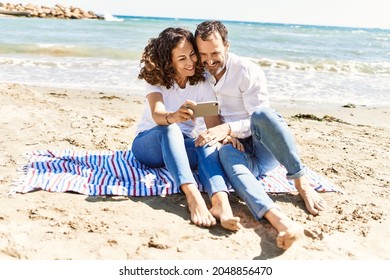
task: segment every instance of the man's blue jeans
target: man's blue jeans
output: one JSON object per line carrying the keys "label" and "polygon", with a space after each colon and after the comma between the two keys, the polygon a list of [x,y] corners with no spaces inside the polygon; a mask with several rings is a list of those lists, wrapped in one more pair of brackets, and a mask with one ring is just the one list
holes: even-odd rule
{"label": "man's blue jeans", "polygon": [[135,138],[132,145],[132,151],[136,159],[140,162],[150,167],[161,167],[166,166],[178,186],[188,183],[197,184],[192,171],[198,169],[199,175],[199,179],[210,197],[216,192],[221,191],[228,191],[226,182],[227,182],[224,172],[219,160],[218,151],[215,146],[211,147],[207,146],[199,147],[195,147],[194,139],[183,135],[178,125],[174,124],[167,126],[156,126],[151,129],[139,133]]}
{"label": "man's blue jeans", "polygon": [[244,145],[245,152],[241,152],[233,147],[231,144],[223,146],[219,152],[221,163],[234,190],[247,204],[254,217],[258,220],[262,218],[266,212],[275,206],[275,204],[262,187],[256,177],[270,171],[281,164],[287,169],[287,176],[291,179],[298,178],[304,175],[306,171],[300,160],[295,142],[291,133],[285,121],[275,110],[268,108],[259,108],[251,115],[251,128],[252,136],[239,141]]}

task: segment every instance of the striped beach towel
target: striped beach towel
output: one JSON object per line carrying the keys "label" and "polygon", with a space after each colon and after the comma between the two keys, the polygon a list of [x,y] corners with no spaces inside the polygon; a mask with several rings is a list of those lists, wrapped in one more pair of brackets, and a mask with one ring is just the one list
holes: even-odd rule
{"label": "striped beach towel", "polygon": [[[151,168],[142,164],[137,161],[130,150],[122,151],[108,151],[40,150],[28,154],[28,161],[22,168],[23,176],[12,186],[11,193],[26,193],[36,190],[43,190],[51,192],[73,192],[91,196],[113,195],[134,196],[159,196],[179,193],[179,188],[174,182],[172,176],[166,168]],[[286,170],[283,166],[279,166],[264,176],[258,178],[261,185],[266,191],[272,193],[291,192],[296,191],[292,180],[286,179]],[[308,169],[308,178],[313,188],[320,192],[333,191],[339,191],[335,186],[315,172]],[[204,191],[195,172],[195,177],[199,184],[200,191]]]}

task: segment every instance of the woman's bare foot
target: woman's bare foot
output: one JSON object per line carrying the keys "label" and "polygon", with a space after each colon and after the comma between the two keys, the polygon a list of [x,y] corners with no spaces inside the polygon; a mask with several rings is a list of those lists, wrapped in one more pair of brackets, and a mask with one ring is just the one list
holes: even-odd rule
{"label": "woman's bare foot", "polygon": [[216,220],[215,219],[208,209],[205,202],[198,189],[195,184],[184,184],[180,187],[185,194],[187,200],[188,206],[191,216],[191,221],[196,225],[201,226],[208,227],[212,226],[216,224]]}
{"label": "woman's bare foot", "polygon": [[318,215],[320,211],[324,210],[326,206],[326,203],[324,199],[320,196],[318,192],[313,189],[310,185],[306,177],[304,176],[297,179],[294,179],[295,186],[304,201],[307,210],[313,215]]}
{"label": "woman's bare foot", "polygon": [[278,235],[276,239],[276,245],[280,248],[286,250],[292,246],[303,234],[302,228],[284,214],[280,209],[275,207],[266,212],[264,216],[278,232]]}
{"label": "woman's bare foot", "polygon": [[232,231],[236,231],[242,228],[242,226],[240,223],[240,218],[238,217],[233,216],[233,214],[228,198],[228,194],[225,192],[217,192],[212,196],[211,200],[212,204],[212,209],[211,207],[210,211],[214,217],[220,221],[222,227],[224,227],[224,228]]}

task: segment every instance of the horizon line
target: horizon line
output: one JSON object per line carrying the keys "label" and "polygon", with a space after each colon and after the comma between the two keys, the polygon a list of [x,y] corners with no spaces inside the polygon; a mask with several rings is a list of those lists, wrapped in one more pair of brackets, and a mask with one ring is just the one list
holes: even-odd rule
{"label": "horizon line", "polygon": [[[356,26],[349,26],[333,24],[321,24],[299,23],[278,22],[258,21],[236,20],[226,19],[217,19],[223,22],[240,23],[262,24],[277,25],[294,25],[312,27],[328,27],[339,28],[362,29],[373,29],[390,30],[390,27],[378,27]],[[198,21],[213,20],[217,20],[215,19],[196,18],[176,17],[153,16],[128,15],[111,14],[114,16],[119,17],[138,18],[155,19],[159,19],[166,20],[164,19],[175,20],[179,20]]]}

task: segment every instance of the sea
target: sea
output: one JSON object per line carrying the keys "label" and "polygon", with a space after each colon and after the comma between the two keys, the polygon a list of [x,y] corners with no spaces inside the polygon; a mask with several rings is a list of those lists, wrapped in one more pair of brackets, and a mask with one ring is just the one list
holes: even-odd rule
{"label": "sea", "polygon": [[[222,21],[229,29],[230,51],[238,55],[250,58],[261,66],[266,74],[270,99],[275,102],[303,101],[318,104],[327,103],[383,106],[390,106],[390,29],[340,27],[230,21]],[[113,92],[119,95],[143,95],[143,82],[137,78],[142,51],[150,38],[155,37],[166,27],[184,27],[194,31],[202,20],[194,19],[138,17],[114,15],[104,20],[70,20],[12,17],[0,17],[0,82],[78,89],[89,89]]]}

